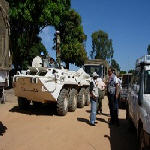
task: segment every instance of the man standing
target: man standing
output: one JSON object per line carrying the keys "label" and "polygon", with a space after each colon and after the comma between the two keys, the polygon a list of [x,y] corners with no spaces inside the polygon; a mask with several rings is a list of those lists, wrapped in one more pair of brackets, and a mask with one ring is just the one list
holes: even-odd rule
{"label": "man standing", "polygon": [[57,62],[54,62],[56,61],[52,58],[50,58],[50,61],[48,65],[49,68],[58,68],[58,66]]}
{"label": "man standing", "polygon": [[98,84],[99,98],[98,96],[97,107],[97,114],[103,113],[102,112],[102,100],[104,97],[105,84],[102,79],[103,78],[98,78],[97,80]]}
{"label": "man standing", "polygon": [[119,126],[118,111],[118,101],[119,91],[118,84],[118,80],[115,74],[113,74],[113,72],[112,68],[109,68],[108,70],[109,80],[108,78],[108,83],[107,87],[108,95],[109,106],[111,119],[110,121],[110,125],[114,124],[115,123]]}
{"label": "man standing", "polygon": [[50,58],[49,68],[50,67],[51,68],[55,68],[55,62],[53,58]]}
{"label": "man standing", "polygon": [[97,81],[98,75],[95,71],[93,74],[93,77],[90,83],[90,95],[91,109],[90,120],[90,124],[91,126],[95,126],[96,116],[96,105],[98,98],[99,94],[98,93],[98,85]]}

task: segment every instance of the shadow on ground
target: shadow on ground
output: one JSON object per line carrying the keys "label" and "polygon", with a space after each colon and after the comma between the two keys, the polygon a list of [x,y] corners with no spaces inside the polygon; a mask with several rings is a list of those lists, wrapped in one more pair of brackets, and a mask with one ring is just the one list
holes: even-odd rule
{"label": "shadow on ground", "polygon": [[11,112],[15,112],[24,114],[33,115],[49,115],[54,116],[52,115],[57,115],[56,108],[56,104],[52,104],[54,103],[50,104],[44,104],[46,105],[42,104],[40,106],[36,107],[35,107],[32,105],[31,104],[28,108],[24,109],[20,109],[18,106],[14,106],[12,109],[8,110]]}
{"label": "shadow on ground", "polygon": [[[78,116],[77,121],[78,121],[86,123],[90,125],[90,123],[88,119],[84,118],[79,118]],[[108,123],[105,119],[101,118],[96,118],[96,120],[101,122]],[[97,122],[96,121],[96,123],[97,123]]]}
{"label": "shadow on ground", "polygon": [[[99,114],[105,116],[110,117],[110,115],[105,113],[103,113]],[[87,113],[90,113],[92,111],[90,110],[86,110]]]}
{"label": "shadow on ground", "polygon": [[83,122],[90,125],[90,123],[88,119],[84,118],[79,118],[78,116],[77,121],[82,122]]}
{"label": "shadow on ground", "polygon": [[110,114],[102,113],[103,116],[110,117]]}
{"label": "shadow on ground", "polygon": [[108,121],[104,120],[106,119],[96,117],[96,120],[102,122],[107,123],[108,125]]}
{"label": "shadow on ground", "polygon": [[7,128],[8,127],[4,126],[2,122],[0,120],[0,136],[4,136],[2,135],[6,132]]}
{"label": "shadow on ground", "polygon": [[90,110],[86,110],[87,113],[90,113],[92,111]]}
{"label": "shadow on ground", "polygon": [[108,139],[110,141],[111,149],[112,150],[137,150],[136,130],[134,129],[129,129],[129,127],[128,122],[124,119],[120,119],[120,126],[118,127],[114,125],[112,126],[110,126],[110,135],[104,135],[104,137]]}

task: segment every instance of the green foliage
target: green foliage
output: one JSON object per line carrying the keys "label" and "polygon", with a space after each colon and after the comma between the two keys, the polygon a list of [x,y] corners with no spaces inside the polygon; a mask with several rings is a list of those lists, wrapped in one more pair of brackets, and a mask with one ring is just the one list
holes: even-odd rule
{"label": "green foliage", "polygon": [[84,35],[83,28],[81,25],[81,18],[79,14],[73,10],[70,10],[71,4],[70,0],[25,0],[21,1],[15,0],[8,0],[10,7],[10,17],[11,33],[10,37],[11,41],[11,50],[13,57],[13,62],[16,69],[20,66],[21,68],[25,68],[30,65],[32,60],[35,56],[40,54],[41,50],[46,53],[45,49],[37,35],[39,34],[40,30],[49,25],[54,26],[56,30],[60,30],[61,35],[61,59],[68,64],[70,63],[74,63],[78,66],[82,65],[87,57],[86,52],[84,48],[84,43],[87,37]]}
{"label": "green foliage", "polygon": [[120,71],[120,67],[118,63],[117,63],[115,59],[112,59],[111,62],[111,67],[117,70],[118,71]]}
{"label": "green foliage", "polygon": [[[10,46],[13,58],[13,63],[16,69],[20,68],[18,67],[25,68],[29,64],[31,64],[32,57],[37,54],[37,51],[33,52],[35,45],[41,44],[41,39],[40,41],[37,35],[39,34],[40,30],[49,25],[55,26],[57,28],[60,23],[61,17],[62,17],[64,12],[68,10],[69,10],[71,3],[70,5],[70,0],[24,0],[20,1],[16,0],[6,0],[9,2],[10,8],[10,27],[11,32],[10,39]],[[37,49],[35,50],[39,50],[41,49]]]}
{"label": "green foliage", "polygon": [[150,43],[147,48],[147,54],[150,55]]}
{"label": "green foliage", "polygon": [[41,53],[42,52],[43,52],[45,57],[47,54],[47,52],[45,46],[40,42],[35,44],[31,47],[31,48],[29,52],[29,60],[31,60],[30,63],[35,56],[39,56]]}
{"label": "green foliage", "polygon": [[132,69],[127,72],[130,73],[135,74],[135,70]]}
{"label": "green foliage", "polygon": [[93,33],[92,36],[92,48],[91,55],[92,59],[94,56],[97,60],[98,58],[107,60],[113,58],[113,55],[114,51],[112,45],[112,41],[113,40],[109,39],[108,34],[101,30],[98,31]]}
{"label": "green foliage", "polygon": [[128,72],[121,70],[120,73],[120,75],[125,74]]}
{"label": "green foliage", "polygon": [[79,14],[73,10],[68,10],[70,11],[66,11],[62,17],[60,24],[58,28],[59,32],[60,30],[61,48],[61,57],[62,61],[63,61],[67,64],[67,68],[69,68],[69,63],[75,63],[75,65],[79,66],[83,65],[85,60],[87,59],[87,55],[84,46],[84,42],[86,39],[86,37],[84,33],[83,28],[81,25],[81,18]]}

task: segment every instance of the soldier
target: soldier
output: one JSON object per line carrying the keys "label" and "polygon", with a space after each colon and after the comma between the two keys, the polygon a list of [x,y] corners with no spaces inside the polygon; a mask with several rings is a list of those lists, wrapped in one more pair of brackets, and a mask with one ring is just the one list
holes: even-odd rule
{"label": "soldier", "polygon": [[53,68],[58,68],[58,66],[54,59],[52,58],[50,58],[50,62],[48,66],[48,67]]}
{"label": "soldier", "polygon": [[92,82],[91,80],[90,87],[90,95],[91,109],[90,120],[90,124],[91,126],[95,126],[96,116],[96,102],[97,104],[99,94],[98,93],[98,85],[97,81],[98,75],[95,71],[93,74]]}
{"label": "soldier", "polygon": [[119,126],[118,111],[118,98],[119,94],[118,85],[118,80],[115,74],[113,74],[113,69],[111,68],[108,69],[108,74],[109,76],[107,88],[108,94],[108,100],[109,104],[110,114],[111,117],[110,122],[109,124],[111,125],[115,123]]}

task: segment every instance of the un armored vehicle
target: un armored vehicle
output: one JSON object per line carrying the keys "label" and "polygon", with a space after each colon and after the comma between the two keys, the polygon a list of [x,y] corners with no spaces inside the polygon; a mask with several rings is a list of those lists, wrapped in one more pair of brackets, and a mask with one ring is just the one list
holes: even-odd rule
{"label": "un armored vehicle", "polygon": [[136,72],[133,79],[132,85],[129,91],[128,95],[127,110],[126,109],[127,115],[127,119],[132,122],[137,130],[137,134],[139,147],[139,150],[149,150],[150,148],[150,55],[146,55],[141,58],[137,59],[136,64]]}
{"label": "un armored vehicle", "polygon": [[[103,81],[106,82],[108,77],[108,72],[107,74],[109,66],[109,65],[107,61],[103,59],[90,59],[92,60],[87,60],[84,64],[84,68],[85,72],[91,76],[92,76],[93,72],[96,72]],[[106,95],[107,91],[106,89],[107,88],[103,89],[103,96]]]}
{"label": "un armored vehicle", "polygon": [[92,73],[95,72],[102,78],[105,80],[107,75],[107,71],[109,67],[109,65],[107,61],[102,59],[93,59],[91,60],[87,60],[84,65],[84,68],[85,72],[91,76],[92,76]]}
{"label": "un armored vehicle", "polygon": [[27,108],[31,102],[31,100],[35,106],[39,103],[48,103],[53,102],[57,103],[57,113],[60,115],[65,115],[69,111],[75,111],[77,107],[81,108],[85,105],[89,105],[90,96],[89,94],[90,76],[84,72],[82,68],[77,71],[71,71],[61,68],[62,69],[55,68],[51,68],[41,67],[42,59],[41,61],[39,57],[38,59],[38,63],[32,63],[32,67],[29,68],[29,70],[21,73],[19,71],[18,75],[14,75],[14,82],[13,82],[15,94],[18,98],[18,104],[20,108]]}

